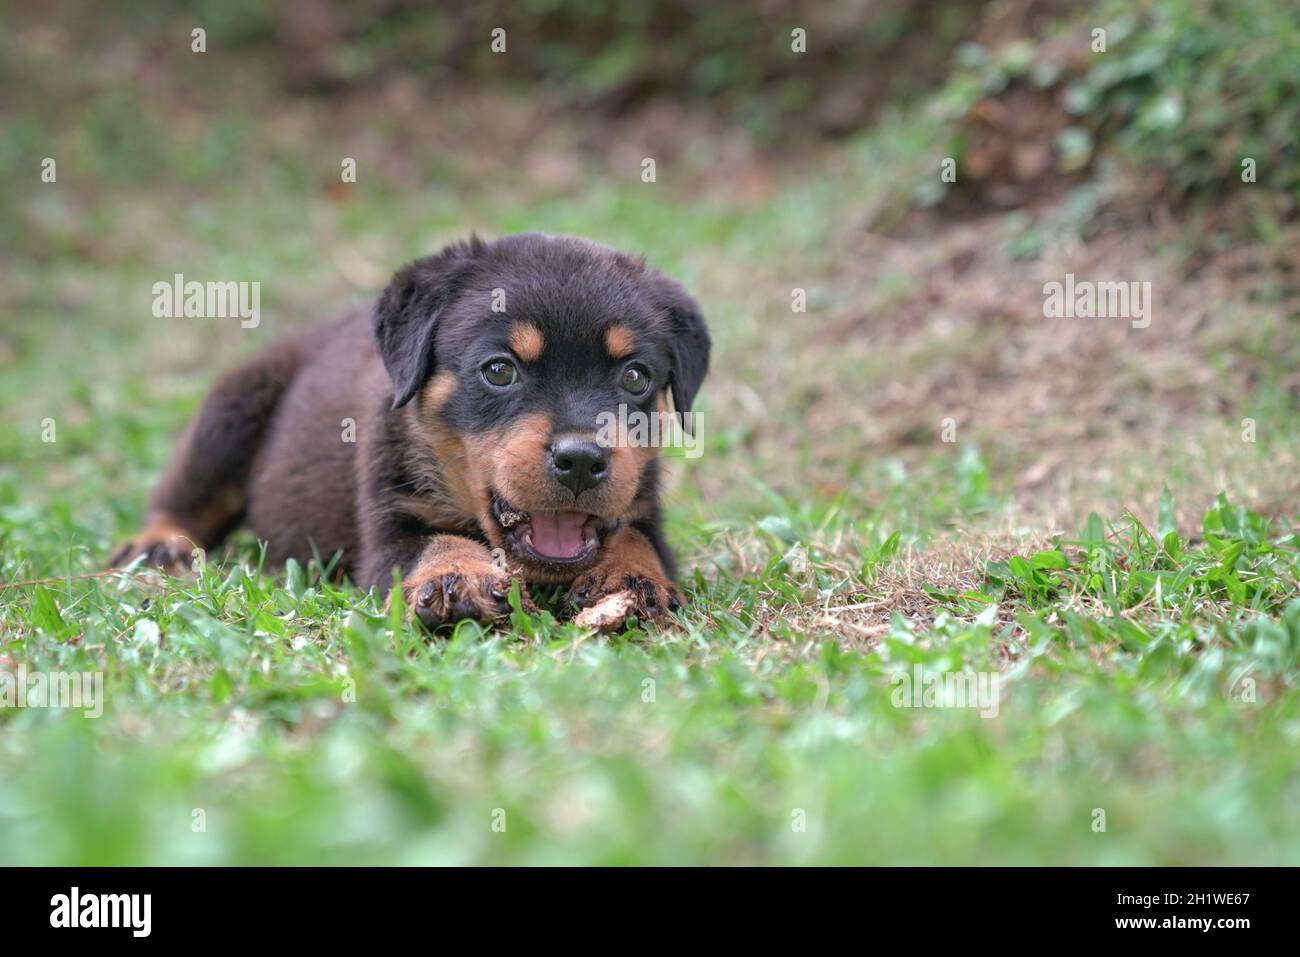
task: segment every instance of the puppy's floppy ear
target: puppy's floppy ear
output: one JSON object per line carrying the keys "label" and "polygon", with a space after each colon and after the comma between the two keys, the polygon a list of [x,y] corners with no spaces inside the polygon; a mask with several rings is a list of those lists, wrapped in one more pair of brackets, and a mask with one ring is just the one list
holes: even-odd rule
{"label": "puppy's floppy ear", "polygon": [[414,261],[398,271],[378,300],[372,319],[372,326],[377,349],[394,386],[393,410],[399,408],[411,399],[435,369],[434,344],[436,325],[442,312],[461,290],[475,260],[486,246],[477,236],[471,236],[468,241],[447,246],[437,254]]}
{"label": "puppy's floppy ear", "polygon": [[670,331],[668,343],[671,364],[670,387],[675,411],[681,416],[683,426],[689,430],[687,416],[708,369],[711,343],[702,315],[694,299],[677,283],[657,273],[647,271],[653,285],[655,303],[667,313]]}

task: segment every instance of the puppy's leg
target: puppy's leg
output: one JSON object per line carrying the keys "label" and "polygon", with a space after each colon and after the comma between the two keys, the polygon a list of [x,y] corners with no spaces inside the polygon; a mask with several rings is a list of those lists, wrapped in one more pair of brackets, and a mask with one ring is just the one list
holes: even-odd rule
{"label": "puppy's leg", "polygon": [[109,564],[120,565],[142,556],[147,562],[172,571],[188,566],[192,550],[216,547],[239,522],[245,511],[247,482],[252,463],[277,404],[300,366],[301,357],[294,343],[285,341],[222,376],[205,399],[200,410],[183,435],[167,469],[153,493],[144,529],[114,553]]}
{"label": "puppy's leg", "polygon": [[[418,620],[431,629],[465,619],[487,622],[510,613],[508,598],[513,578],[511,570],[494,560],[487,547],[479,542],[455,534],[436,534],[426,538],[413,562],[402,562],[399,555],[389,552],[387,559],[379,557],[373,567],[375,574],[381,574],[386,561],[390,574],[393,567],[403,568],[403,596],[407,606]],[[526,608],[531,604],[521,582],[521,598]]]}
{"label": "puppy's leg", "polygon": [[595,567],[574,581],[567,596],[568,601],[584,609],[574,620],[580,625],[615,631],[634,615],[642,619],[661,620],[667,612],[679,611],[683,599],[666,567],[667,562],[661,557],[662,537],[657,530],[625,526],[617,532],[607,546],[606,554]]}

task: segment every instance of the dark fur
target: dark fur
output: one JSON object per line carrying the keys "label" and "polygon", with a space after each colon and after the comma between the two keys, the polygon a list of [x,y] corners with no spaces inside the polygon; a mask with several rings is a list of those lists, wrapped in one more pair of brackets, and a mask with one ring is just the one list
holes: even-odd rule
{"label": "dark fur", "polygon": [[[554,435],[593,434],[597,413],[614,410],[620,401],[652,413],[667,388],[679,413],[688,412],[707,369],[710,342],[697,306],[681,287],[631,258],[582,239],[526,234],[489,242],[473,238],[399,269],[373,308],[303,329],[219,379],[183,438],[152,499],[150,525],[114,557],[120,562],[144,553],[161,565],[181,559],[189,543],[211,549],[242,521],[267,544],[272,561],[341,555],[339,568],[363,586],[388,590],[396,567],[407,581],[461,579],[487,578],[478,549],[454,545],[448,534],[490,547],[508,543],[509,531],[493,520],[482,477],[494,474],[532,500],[530,507],[566,509],[565,491],[530,465]],[[660,529],[657,460],[629,453],[604,487],[583,492],[577,509],[600,517],[602,546],[596,558],[582,567],[561,568],[513,556],[509,571],[527,581],[573,582],[599,564],[606,578],[618,570],[604,543],[621,528],[637,529],[657,554],[665,586],[659,598],[673,603],[673,561]],[[508,349],[516,322],[535,327],[545,345],[520,386],[498,391],[484,384],[479,371],[484,361]],[[651,370],[653,386],[643,400],[632,399],[617,385],[625,360],[611,358],[604,334],[615,323],[629,330],[638,347],[634,359]],[[450,589],[442,617],[491,617],[493,599],[478,595],[484,614],[473,615],[473,596]],[[506,311],[492,312],[493,290],[504,290]],[[355,421],[356,443],[342,441],[346,420]]]}

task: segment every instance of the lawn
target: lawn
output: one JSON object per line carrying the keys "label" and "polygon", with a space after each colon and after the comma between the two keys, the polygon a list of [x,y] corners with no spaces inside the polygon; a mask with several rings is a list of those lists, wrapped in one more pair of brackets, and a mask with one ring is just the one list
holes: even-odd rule
{"label": "lawn", "polygon": [[[1286,283],[1222,284],[1193,266],[1199,221],[1122,226],[1080,245],[1073,233],[1088,186],[1042,209],[910,220],[904,231],[883,231],[940,141],[931,111],[889,110],[870,131],[775,162],[737,159],[708,138],[664,156],[655,183],[641,181],[641,141],[593,159],[585,119],[529,130],[530,102],[504,97],[416,125],[421,103],[277,103],[254,74],[231,69],[220,89],[191,78],[172,91],[91,83],[119,61],[81,59],[5,118],[0,148],[5,183],[0,215],[0,673],[102,673],[103,709],[0,708],[0,864],[1300,864],[1300,534],[1296,532],[1295,328]],[[577,629],[554,607],[486,631],[470,623],[432,639],[380,600],[308,567],[266,568],[246,533],[180,578],[102,569],[106,556],[141,520],[150,484],[217,370],[297,325],[372,297],[396,266],[472,230],[493,236],[529,229],[579,234],[644,255],[698,296],[715,338],[714,366],[700,398],[704,455],[670,462],[669,525],[689,603],[671,627],[602,636]],[[1050,324],[1041,314],[1043,281],[1072,269],[1153,279],[1166,298],[1151,327]],[[152,317],[151,285],[175,274],[262,281],[262,324]],[[1296,244],[1293,228],[1249,244],[1255,275],[1288,276],[1272,259]],[[32,35],[4,50],[34,71],[59,61],[59,44]],[[993,695],[963,708],[951,680],[965,674]],[[357,183],[339,184],[339,161],[358,158]],[[59,159],[57,183],[39,181],[42,156]]]}

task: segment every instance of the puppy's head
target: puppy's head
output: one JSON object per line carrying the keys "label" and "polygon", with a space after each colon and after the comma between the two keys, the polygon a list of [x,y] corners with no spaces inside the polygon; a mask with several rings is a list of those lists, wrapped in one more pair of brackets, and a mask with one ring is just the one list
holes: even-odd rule
{"label": "puppy's head", "polygon": [[627,442],[628,429],[610,429],[611,422],[665,423],[670,401],[680,415],[688,413],[708,366],[710,341],[697,306],[682,288],[637,260],[580,238],[525,234],[486,243],[475,238],[403,267],[381,297],[373,317],[377,347],[394,385],[393,407],[409,418],[413,457],[433,458],[445,498],[463,517],[476,521],[492,544],[506,549],[532,581],[564,582],[595,563],[610,533],[653,508],[656,448],[642,440]]}

